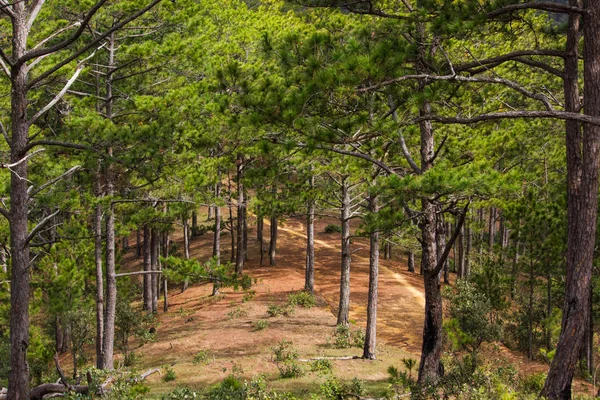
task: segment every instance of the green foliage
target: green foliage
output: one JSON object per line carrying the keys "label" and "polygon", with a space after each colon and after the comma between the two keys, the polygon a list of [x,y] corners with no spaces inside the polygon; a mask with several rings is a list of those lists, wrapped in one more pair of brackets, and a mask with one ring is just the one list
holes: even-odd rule
{"label": "green foliage", "polygon": [[256,291],[252,290],[247,290],[242,297],[242,302],[247,302],[251,300],[255,297],[256,293]]}
{"label": "green foliage", "polygon": [[209,357],[209,353],[205,350],[200,350],[194,355],[192,363],[196,365],[200,364],[204,364],[208,363]]}
{"label": "green foliage", "polygon": [[490,301],[484,294],[479,292],[473,284],[464,280],[457,281],[454,291],[451,289],[446,292],[449,302],[449,311],[451,318],[446,322],[444,326],[450,340],[455,349],[468,349],[474,356],[483,342],[487,342],[495,340],[500,337],[500,324],[493,321],[490,316],[492,309]]}
{"label": "green foliage", "polygon": [[164,368],[164,375],[163,373],[162,379],[164,382],[168,382],[176,380],[177,377],[175,372],[172,366],[168,366]]}
{"label": "green foliage", "polygon": [[313,372],[327,373],[332,372],[333,368],[333,366],[330,360],[326,359],[318,359],[311,362],[310,370]]}
{"label": "green foliage", "polygon": [[332,233],[341,233],[342,231],[342,227],[339,225],[333,224],[329,224],[324,228],[324,232],[329,234]]}
{"label": "green foliage", "polygon": [[313,308],[316,304],[316,300],[313,294],[305,291],[300,291],[302,292],[295,293],[288,295],[287,301],[289,305],[294,306],[300,306],[306,308]]}
{"label": "green foliage", "polygon": [[289,304],[281,305],[272,304],[268,306],[267,310],[267,314],[271,317],[276,317],[280,315],[282,315],[288,317],[294,314],[295,310],[294,306],[293,306]]}
{"label": "green foliage", "polygon": [[328,341],[333,347],[338,348],[347,348],[356,347],[360,348],[364,347],[365,337],[365,332],[361,329],[353,327],[349,325],[337,325]]}
{"label": "green foliage", "polygon": [[281,378],[295,378],[303,376],[305,373],[304,369],[297,360],[299,356],[297,351],[293,346],[293,342],[283,339],[275,346],[271,348],[273,356],[272,358],[274,362],[279,370]]}
{"label": "green foliage", "polygon": [[230,319],[234,319],[244,317],[248,315],[248,311],[246,310],[244,310],[239,306],[235,308],[227,313],[228,318]]}
{"label": "green foliage", "polygon": [[320,390],[321,398],[328,400],[343,400],[349,396],[354,397],[361,397],[364,393],[364,387],[363,382],[354,377],[350,382],[342,382],[333,376],[329,376],[327,380],[320,386]]}
{"label": "green foliage", "polygon": [[160,400],[189,400],[198,398],[198,394],[190,389],[185,387],[175,389],[171,392],[162,396]]}
{"label": "green foliage", "polygon": [[254,325],[255,326],[255,330],[258,331],[266,329],[269,327],[269,321],[267,320],[262,319],[257,321],[256,321]]}
{"label": "green foliage", "polygon": [[117,301],[115,323],[115,345],[122,353],[124,357],[125,366],[131,366],[135,360],[135,356],[130,351],[130,342],[133,337],[144,343],[155,340],[155,334],[151,333],[152,329],[156,322],[154,315],[147,315],[131,307],[130,302],[126,299],[122,298]]}

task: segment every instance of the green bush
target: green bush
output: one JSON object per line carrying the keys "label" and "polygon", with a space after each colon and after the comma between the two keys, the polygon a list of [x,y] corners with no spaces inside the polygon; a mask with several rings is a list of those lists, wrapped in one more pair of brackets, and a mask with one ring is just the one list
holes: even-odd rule
{"label": "green bush", "polygon": [[174,370],[173,370],[171,366],[167,366],[169,367],[165,367],[165,372],[162,378],[162,379],[164,382],[168,382],[176,380],[176,374]]}
{"label": "green bush", "polygon": [[327,233],[341,233],[342,231],[342,227],[339,225],[333,224],[329,224],[324,228],[324,232]]}
{"label": "green bush", "polygon": [[365,337],[365,332],[360,329],[352,329],[350,325],[337,325],[334,329],[334,331],[329,341],[333,347],[338,348],[347,348],[356,347],[360,348],[364,347]]}
{"label": "green bush", "polygon": [[328,378],[326,382],[322,384],[320,388],[321,396],[320,398],[328,400],[338,400],[347,398],[350,394],[352,398],[359,397],[364,394],[364,386],[363,382],[354,377],[351,382],[345,383],[341,382],[335,377],[332,376]]}
{"label": "green bush", "polygon": [[295,293],[288,295],[287,303],[292,306],[298,306],[306,308],[313,308],[316,304],[316,300],[313,294],[305,291],[300,291],[302,292]]}
{"label": "green bush", "polygon": [[247,302],[253,299],[256,294],[256,291],[254,290],[250,290],[245,292],[242,298],[242,302]]}
{"label": "green bush", "polygon": [[195,354],[192,362],[194,363],[192,364],[204,364],[208,362],[209,355],[208,354],[206,350],[200,350]]}
{"label": "green bush", "polygon": [[248,312],[245,310],[241,309],[239,306],[227,313],[228,318],[231,319],[239,318],[244,317],[248,315]]}
{"label": "green bush", "polygon": [[295,378],[302,377],[305,373],[304,368],[300,365],[298,361],[294,360],[289,360],[285,362],[277,365],[278,369],[279,369],[281,378]]}
{"label": "green bush", "polygon": [[543,388],[547,375],[543,372],[525,376],[521,379],[520,388],[521,391],[527,394],[539,394]]}
{"label": "green bush", "polygon": [[312,362],[310,368],[311,372],[326,372],[324,373],[330,372],[333,370],[333,366],[330,360],[324,359],[317,359]]}
{"label": "green bush", "polygon": [[294,378],[303,376],[305,372],[302,366],[297,361],[299,355],[292,342],[284,339],[271,349],[273,353],[273,360],[280,372],[280,376],[283,378]]}
{"label": "green bush", "polygon": [[281,306],[273,304],[272,304],[268,306],[267,313],[270,317],[275,317],[281,315],[288,317],[294,314],[295,309],[293,305],[288,304]]}
{"label": "green bush", "polygon": [[269,321],[267,320],[262,319],[255,322],[255,330],[258,330],[256,331],[267,329],[269,326]]}
{"label": "green bush", "polygon": [[198,397],[197,393],[186,387],[182,387],[175,389],[171,392],[162,396],[160,400],[184,400],[195,399]]}

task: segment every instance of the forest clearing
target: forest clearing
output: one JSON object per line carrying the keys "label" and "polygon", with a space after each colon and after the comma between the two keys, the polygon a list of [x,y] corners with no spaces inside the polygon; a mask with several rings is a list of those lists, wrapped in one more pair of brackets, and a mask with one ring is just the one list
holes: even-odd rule
{"label": "forest clearing", "polygon": [[589,0],[13,0],[0,0],[0,389],[0,400],[85,399],[329,400],[360,399],[560,400],[600,398],[599,280],[597,231],[600,158],[600,2]]}

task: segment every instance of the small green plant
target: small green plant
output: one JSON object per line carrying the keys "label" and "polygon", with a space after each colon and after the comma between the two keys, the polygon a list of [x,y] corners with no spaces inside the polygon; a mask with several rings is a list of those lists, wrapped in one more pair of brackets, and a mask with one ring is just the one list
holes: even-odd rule
{"label": "small green plant", "polygon": [[254,298],[256,294],[256,291],[254,290],[248,290],[250,291],[246,291],[242,297],[242,302],[244,302],[244,303],[248,302]]}
{"label": "small green plant", "polygon": [[341,382],[335,377],[332,376],[328,378],[326,382],[322,384],[320,388],[321,392],[321,398],[328,400],[338,400],[348,398],[360,398],[360,396],[364,394],[364,386],[363,382],[354,377],[350,382],[346,383]]}
{"label": "small green plant", "polygon": [[547,376],[545,372],[541,372],[535,374],[527,375],[522,378],[520,386],[521,391],[527,394],[536,394],[540,393],[544,385]]}
{"label": "small green plant", "polygon": [[227,313],[229,319],[232,319],[244,317],[248,315],[248,312],[245,310],[241,309],[239,306]]}
{"label": "small green plant", "polygon": [[317,359],[312,362],[310,368],[311,372],[315,372],[326,373],[330,372],[333,370],[333,366],[330,360],[324,359]]}
{"label": "small green plant", "polygon": [[267,313],[270,317],[275,317],[281,315],[288,317],[294,314],[295,309],[293,305],[288,304],[281,306],[274,304],[272,304],[268,306]]}
{"label": "small green plant", "polygon": [[414,359],[410,358],[404,358],[403,357],[402,362],[405,367],[409,371],[408,376],[409,381],[412,381],[412,372],[415,367],[417,363],[418,362]]}
{"label": "small green plant", "polygon": [[267,329],[269,326],[269,321],[267,320],[262,319],[257,321],[256,321],[254,325],[255,325],[255,330],[257,331]]}
{"label": "small green plant", "polygon": [[195,354],[192,362],[197,365],[198,364],[204,364],[208,362],[209,355],[208,354],[206,350],[200,350]]}
{"label": "small green plant", "polygon": [[301,365],[297,361],[299,355],[292,342],[287,340],[283,339],[276,346],[272,348],[273,356],[273,360],[280,372],[280,376],[283,378],[295,378],[303,376],[305,372]]}
{"label": "small green plant", "polygon": [[198,398],[197,393],[186,387],[181,387],[175,389],[171,392],[162,396],[160,400],[189,400]]}
{"label": "small green plant", "polygon": [[354,329],[349,325],[342,325],[340,324],[335,327],[332,335],[329,341],[333,347],[338,348],[363,347],[365,340],[365,334],[363,330],[359,329]]}
{"label": "small green plant", "polygon": [[316,304],[316,300],[313,294],[305,291],[301,291],[301,292],[289,294],[288,297],[287,304],[294,306],[298,306],[306,308],[313,308]]}
{"label": "small green plant", "polygon": [[176,374],[172,367],[171,366],[167,366],[166,368],[165,366],[165,372],[162,378],[162,379],[164,382],[168,382],[176,380]]}
{"label": "small green plant", "polygon": [[324,228],[324,232],[327,233],[341,233],[342,231],[342,227],[339,225],[333,224],[329,224]]}

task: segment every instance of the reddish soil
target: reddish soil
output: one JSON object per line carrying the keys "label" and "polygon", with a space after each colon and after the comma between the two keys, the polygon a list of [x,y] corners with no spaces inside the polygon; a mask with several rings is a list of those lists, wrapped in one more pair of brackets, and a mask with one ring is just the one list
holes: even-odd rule
{"label": "reddish soil", "polygon": [[[288,294],[302,289],[304,285],[305,231],[303,220],[292,218],[281,225],[276,267],[259,266],[259,248],[253,228],[249,233],[249,257],[244,270],[258,281],[252,288],[256,293],[250,301],[243,301],[243,294],[226,288],[219,297],[210,297],[210,285],[192,286],[183,294],[176,288],[170,288],[170,313],[159,314],[158,341],[141,347],[142,366],[156,366],[174,362],[178,378],[174,384],[161,383],[158,377],[149,378],[154,393],[165,392],[181,384],[199,388],[218,381],[235,369],[248,377],[261,373],[276,379],[277,369],[271,361],[271,348],[282,339],[291,340],[303,357],[326,355],[362,355],[361,349],[333,350],[327,344],[335,323],[339,291],[340,234],[324,234],[324,226],[336,222],[334,218],[316,221],[315,260],[316,273],[315,284],[320,306],[309,310],[297,308],[293,317],[267,318],[266,309],[270,304],[284,304]],[[378,323],[379,361],[353,360],[333,363],[336,373],[348,379],[354,376],[385,384],[387,366],[400,364],[399,359],[406,357],[419,359],[423,321],[424,298],[423,283],[419,275],[406,271],[406,261],[400,254],[394,254],[393,260],[381,260],[379,288]],[[368,239],[354,238],[352,246],[351,299],[350,319],[358,326],[365,327],[368,284]],[[502,346],[496,346],[495,353],[516,366],[523,373],[546,371],[548,365],[530,361],[520,354],[511,352]],[[192,256],[205,261],[212,250],[212,237],[209,233],[192,240]],[[190,363],[199,350],[206,350],[210,359],[205,367],[199,368]],[[127,269],[140,268],[141,260],[135,260],[132,249],[122,259]],[[230,260],[229,236],[222,236],[222,260]],[[314,390],[315,377],[295,381],[294,385]],[[269,320],[269,328],[257,331],[255,323],[262,319]],[[577,391],[589,393],[589,388],[577,383]],[[174,237],[181,247],[181,235],[176,233]],[[281,388],[290,390],[286,383],[280,383]],[[265,219],[265,234],[269,232]]]}

